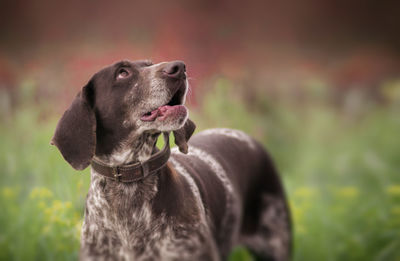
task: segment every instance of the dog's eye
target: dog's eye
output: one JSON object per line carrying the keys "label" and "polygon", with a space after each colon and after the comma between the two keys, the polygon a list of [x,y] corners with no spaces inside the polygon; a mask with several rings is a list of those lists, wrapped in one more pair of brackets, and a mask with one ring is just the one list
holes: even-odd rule
{"label": "dog's eye", "polygon": [[125,78],[129,77],[130,73],[127,69],[123,68],[122,68],[120,69],[119,70],[117,76],[117,78]]}

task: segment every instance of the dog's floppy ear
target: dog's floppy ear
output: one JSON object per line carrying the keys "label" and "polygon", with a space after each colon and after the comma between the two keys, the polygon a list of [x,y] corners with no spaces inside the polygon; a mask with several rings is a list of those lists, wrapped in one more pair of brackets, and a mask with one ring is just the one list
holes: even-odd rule
{"label": "dog's floppy ear", "polygon": [[90,163],[95,151],[96,141],[96,121],[94,112],[92,108],[94,96],[94,91],[91,81],[85,86],[83,87],[81,92],[79,92],[70,106],[64,113],[62,117],[59,121],[56,128],[55,133],[51,141],[51,144],[56,146],[60,151],[65,160],[75,169],[82,170],[86,168]]}
{"label": "dog's floppy ear", "polygon": [[190,138],[192,135],[196,127],[196,126],[192,120],[188,119],[187,120],[182,128],[179,129],[174,131],[173,132],[175,139],[175,143],[178,147],[181,152],[187,154],[188,152],[188,147],[187,143]]}

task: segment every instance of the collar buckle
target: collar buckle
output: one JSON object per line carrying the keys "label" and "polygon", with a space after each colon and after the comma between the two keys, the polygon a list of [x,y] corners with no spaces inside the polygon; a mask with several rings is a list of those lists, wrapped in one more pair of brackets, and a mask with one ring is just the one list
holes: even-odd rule
{"label": "collar buckle", "polygon": [[121,175],[120,170],[118,166],[112,168],[112,173],[115,181],[121,182],[119,181],[121,181],[122,173]]}

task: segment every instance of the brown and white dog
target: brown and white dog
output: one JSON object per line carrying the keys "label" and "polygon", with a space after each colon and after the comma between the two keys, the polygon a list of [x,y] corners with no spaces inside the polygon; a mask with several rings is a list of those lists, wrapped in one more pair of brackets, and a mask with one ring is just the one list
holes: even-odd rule
{"label": "brown and white dog", "polygon": [[[183,106],[188,88],[185,64],[179,61],[154,64],[149,61],[121,61],[105,68],[95,74],[77,96],[59,122],[52,140],[67,161],[76,169],[81,170],[92,164],[91,183],[87,197],[81,240],[81,259],[88,260],[226,260],[234,245],[245,245],[259,260],[286,260],[290,259],[291,239],[291,229],[289,212],[281,182],[270,158],[261,145],[241,131],[226,129],[209,129],[196,134],[187,145],[195,126],[188,118],[188,110]],[[167,164],[162,163],[151,172],[142,172],[143,178],[125,181],[105,175],[96,169],[93,162],[112,170],[138,164],[143,168],[158,151],[155,145],[159,134],[173,132],[179,149],[173,149]]]}

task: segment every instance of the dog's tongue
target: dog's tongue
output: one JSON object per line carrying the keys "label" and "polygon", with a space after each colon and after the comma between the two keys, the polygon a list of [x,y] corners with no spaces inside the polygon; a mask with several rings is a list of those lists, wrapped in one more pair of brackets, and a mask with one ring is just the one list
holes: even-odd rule
{"label": "dog's tongue", "polygon": [[153,121],[157,118],[159,118],[159,120],[163,120],[167,117],[171,115],[173,115],[181,113],[186,113],[186,108],[182,105],[168,106],[170,105],[164,105],[152,111],[151,112],[150,114],[146,114],[141,117],[140,119],[143,121]]}

